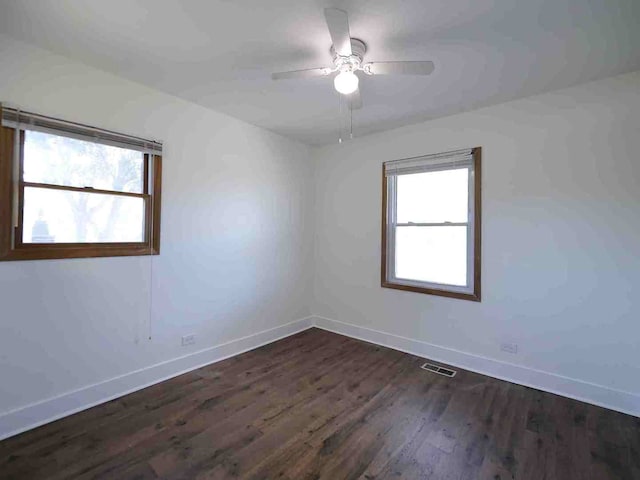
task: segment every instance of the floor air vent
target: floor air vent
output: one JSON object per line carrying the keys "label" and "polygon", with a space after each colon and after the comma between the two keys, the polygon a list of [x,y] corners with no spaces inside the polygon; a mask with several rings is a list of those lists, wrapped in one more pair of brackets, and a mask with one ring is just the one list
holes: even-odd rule
{"label": "floor air vent", "polygon": [[426,370],[442,375],[449,377],[454,377],[456,373],[456,371],[443,367],[428,363],[426,363],[420,367],[425,370]]}

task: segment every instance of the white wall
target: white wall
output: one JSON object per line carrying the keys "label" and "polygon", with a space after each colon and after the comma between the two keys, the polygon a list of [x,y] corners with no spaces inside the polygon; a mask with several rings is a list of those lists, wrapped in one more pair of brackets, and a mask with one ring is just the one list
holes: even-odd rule
{"label": "white wall", "polygon": [[[312,284],[312,164],[308,147],[234,119],[0,35],[0,100],[40,113],[164,141],[161,256],[41,261],[0,262],[0,435],[36,422],[40,412],[2,423],[3,414],[54,397],[202,349],[260,332],[308,316]],[[196,334],[196,346],[182,347],[179,341],[184,334]],[[146,338],[151,321],[152,341]]]}
{"label": "white wall", "polygon": [[[445,348],[436,350],[444,360],[456,358],[456,350],[604,386],[615,396],[613,389],[640,394],[640,71],[559,91],[356,139],[345,144],[325,147],[316,151],[316,248],[314,313],[329,319],[405,337]],[[476,146],[483,146],[483,194],[482,303],[380,288],[381,166],[383,161]],[[520,350],[516,356],[499,351],[500,342],[516,342]],[[626,409],[640,415],[640,397],[633,397]],[[599,403],[618,406],[604,398]],[[467,365],[474,366],[473,358],[467,356]]]}

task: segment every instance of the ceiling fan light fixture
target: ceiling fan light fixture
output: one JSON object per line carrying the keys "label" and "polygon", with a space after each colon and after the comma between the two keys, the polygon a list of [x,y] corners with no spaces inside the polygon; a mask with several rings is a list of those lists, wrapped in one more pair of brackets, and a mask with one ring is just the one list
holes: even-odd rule
{"label": "ceiling fan light fixture", "polygon": [[354,92],[358,89],[359,82],[359,78],[353,72],[349,71],[345,71],[339,73],[334,79],[334,86],[337,91],[342,94],[348,95]]}

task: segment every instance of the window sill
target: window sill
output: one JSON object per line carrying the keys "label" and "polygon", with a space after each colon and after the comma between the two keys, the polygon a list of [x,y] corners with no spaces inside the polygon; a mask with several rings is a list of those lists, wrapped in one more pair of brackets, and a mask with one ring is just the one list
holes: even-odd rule
{"label": "window sill", "polygon": [[478,291],[471,293],[465,293],[443,290],[394,283],[383,281],[380,287],[387,288],[433,295],[479,302],[481,302],[480,292]]}
{"label": "window sill", "polygon": [[98,245],[94,244],[83,246],[71,246],[65,245],[41,247],[42,246],[32,246],[13,249],[6,252],[0,252],[0,261],[13,261],[34,260],[57,259],[109,257],[159,255],[159,249],[150,249],[148,245]]}

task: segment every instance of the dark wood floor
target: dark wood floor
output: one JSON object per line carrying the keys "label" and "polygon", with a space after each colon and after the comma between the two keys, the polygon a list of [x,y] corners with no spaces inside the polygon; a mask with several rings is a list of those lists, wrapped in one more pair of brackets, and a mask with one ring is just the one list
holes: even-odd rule
{"label": "dark wood floor", "polygon": [[640,419],[465,371],[451,379],[419,369],[423,359],[313,328],[278,342],[176,378],[6,440],[0,443],[0,478],[5,479],[224,479],[428,479],[640,479]]}

